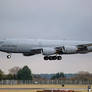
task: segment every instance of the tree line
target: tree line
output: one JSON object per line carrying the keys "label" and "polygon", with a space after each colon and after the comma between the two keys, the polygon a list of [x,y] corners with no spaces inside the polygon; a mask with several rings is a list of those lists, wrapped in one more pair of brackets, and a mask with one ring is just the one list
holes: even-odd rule
{"label": "tree line", "polygon": [[[40,76],[33,74],[32,75],[31,69],[27,66],[22,67],[24,68],[14,67],[9,70],[9,74],[4,74],[4,73],[0,68],[0,80],[29,80],[37,79],[41,79],[45,80],[39,75]],[[65,77],[63,72],[58,73],[54,74],[51,78],[51,80],[63,78]]]}
{"label": "tree line", "polygon": [[[0,72],[0,80],[32,80],[32,73],[28,66],[24,66],[23,68],[19,69],[18,70],[19,71],[14,71],[14,68],[11,69],[9,74],[4,74],[4,73],[1,69]],[[17,69],[17,67],[15,68]],[[14,72],[16,73],[13,73]]]}
{"label": "tree line", "polygon": [[[31,69],[27,66],[22,67],[24,68],[14,67],[9,70],[9,74],[4,74],[4,73],[0,68],[0,80],[48,80],[47,78],[43,78],[39,75],[32,74],[32,73]],[[65,79],[72,80],[86,80],[84,81],[88,80],[92,80],[92,74],[88,72],[82,71],[79,72],[74,76],[70,78],[66,78],[65,74],[63,72],[59,72],[53,75],[49,80],[65,80]]]}

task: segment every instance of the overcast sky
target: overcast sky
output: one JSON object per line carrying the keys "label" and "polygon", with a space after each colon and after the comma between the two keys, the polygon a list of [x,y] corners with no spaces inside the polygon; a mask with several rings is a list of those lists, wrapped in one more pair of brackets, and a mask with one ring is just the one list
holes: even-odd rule
{"label": "overcast sky", "polygon": [[[92,0],[0,0],[0,39],[9,38],[19,38],[17,39],[23,38],[27,39],[30,38],[35,39],[39,39],[66,40],[77,40],[92,41]],[[15,66],[23,67],[24,65],[28,65],[31,69],[33,73],[53,73],[57,72],[74,73],[80,71],[88,71],[92,73],[92,53],[91,53],[84,55],[73,55],[63,56],[63,60],[61,61],[55,61],[47,62],[43,60],[43,56],[42,55],[38,55],[30,57],[25,57],[21,55],[15,54],[13,54],[11,59],[9,60],[7,60],[6,55],[8,54],[0,52],[0,69],[1,69],[7,73],[9,69]]]}

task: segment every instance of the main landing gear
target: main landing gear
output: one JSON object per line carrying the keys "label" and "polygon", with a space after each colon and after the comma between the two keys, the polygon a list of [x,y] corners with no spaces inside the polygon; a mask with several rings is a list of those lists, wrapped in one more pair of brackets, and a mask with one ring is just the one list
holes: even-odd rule
{"label": "main landing gear", "polygon": [[44,56],[44,60],[62,60],[62,57],[60,56]]}

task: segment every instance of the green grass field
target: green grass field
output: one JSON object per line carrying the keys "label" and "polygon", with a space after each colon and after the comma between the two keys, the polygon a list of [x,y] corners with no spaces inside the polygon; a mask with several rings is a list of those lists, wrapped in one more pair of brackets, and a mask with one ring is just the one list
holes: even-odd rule
{"label": "green grass field", "polygon": [[[87,85],[66,85],[63,87],[60,85],[42,85],[36,84],[38,85],[0,85],[0,88],[87,88],[89,86]],[[4,90],[0,89],[0,92],[36,92],[38,90]],[[77,90],[80,92],[87,92],[87,90],[82,90],[84,91]],[[91,92],[92,92],[92,91],[91,90]]]}

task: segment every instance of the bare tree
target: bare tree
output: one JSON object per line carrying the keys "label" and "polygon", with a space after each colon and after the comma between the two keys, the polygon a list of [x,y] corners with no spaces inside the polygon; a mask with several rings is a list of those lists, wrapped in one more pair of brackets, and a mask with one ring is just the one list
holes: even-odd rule
{"label": "bare tree", "polygon": [[92,74],[87,71],[81,71],[77,73],[77,78],[83,80],[92,80]]}
{"label": "bare tree", "polygon": [[88,75],[91,74],[87,71],[79,71],[78,74],[81,75]]}
{"label": "bare tree", "polygon": [[20,69],[18,66],[16,66],[10,69],[9,70],[9,74],[16,75],[17,73]]}

